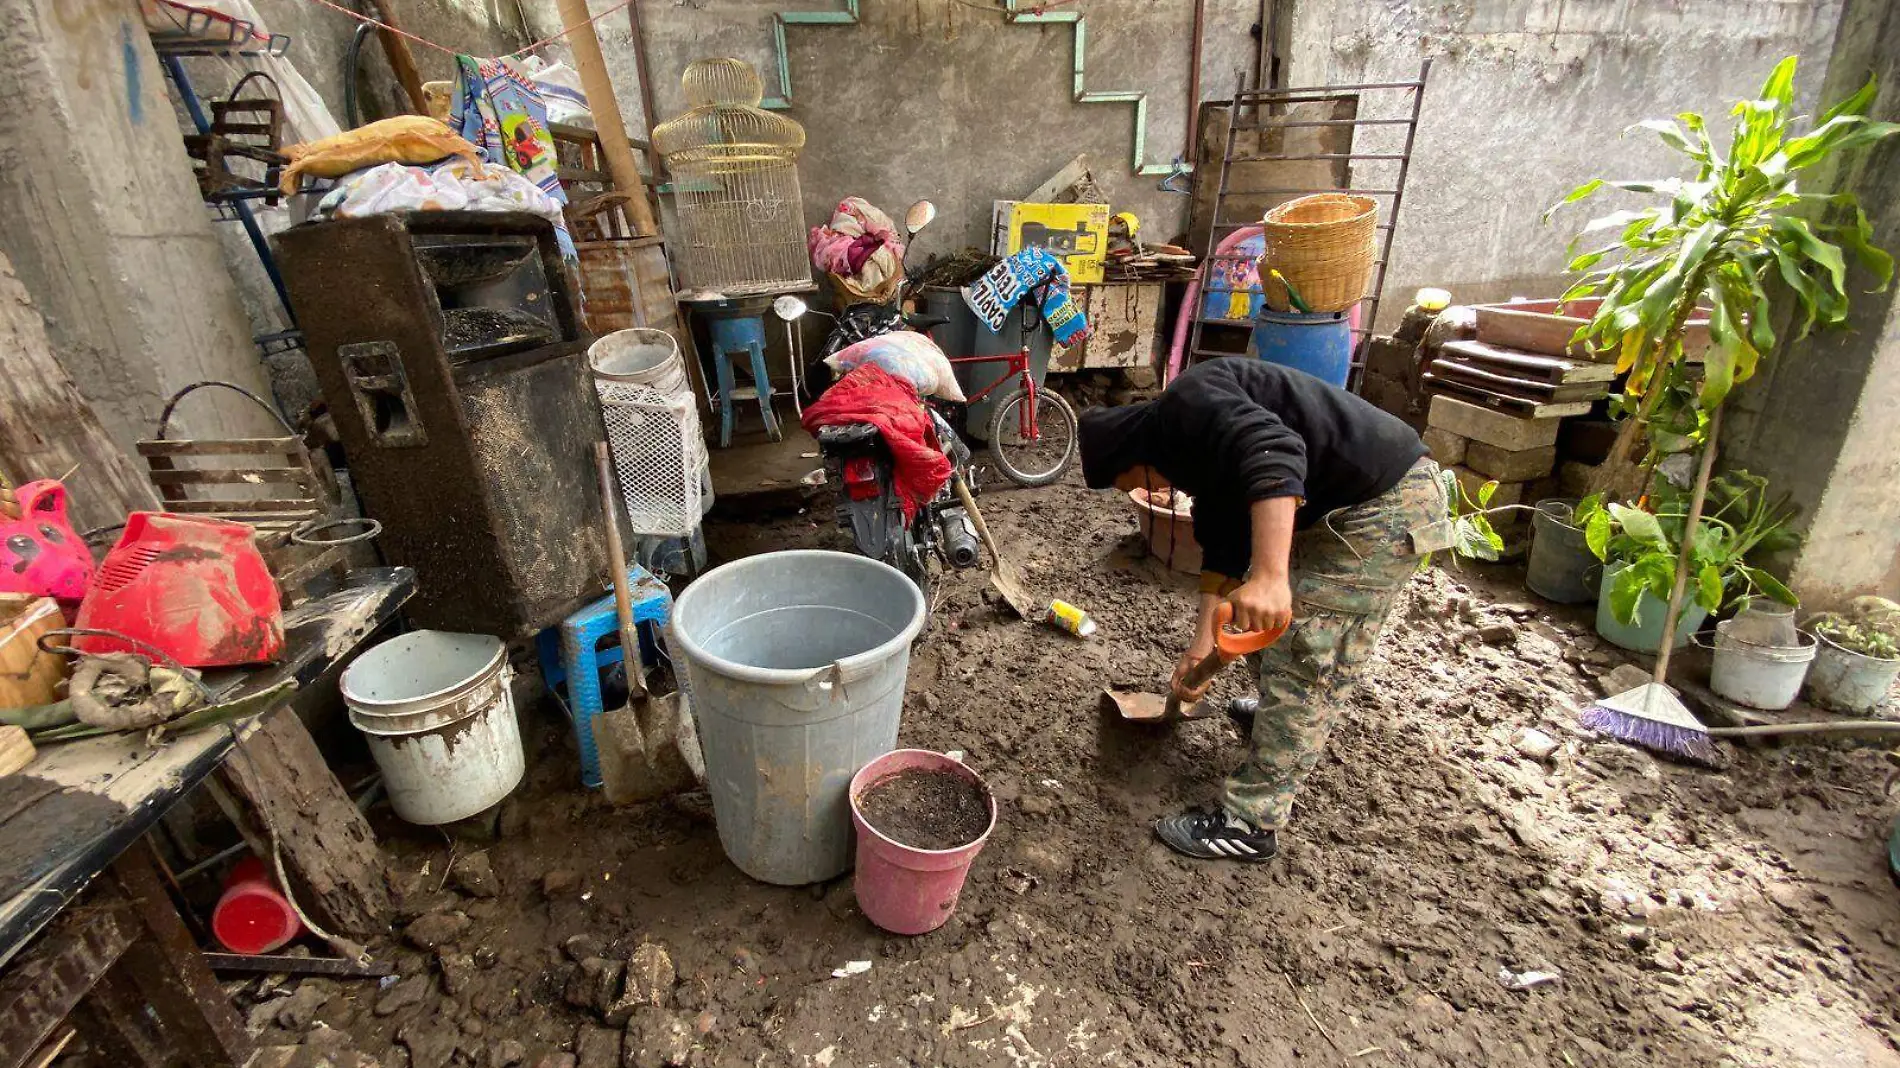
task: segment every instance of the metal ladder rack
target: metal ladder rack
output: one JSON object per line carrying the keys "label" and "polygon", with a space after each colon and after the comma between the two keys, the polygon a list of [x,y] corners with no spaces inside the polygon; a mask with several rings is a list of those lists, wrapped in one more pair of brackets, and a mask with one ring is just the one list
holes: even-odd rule
{"label": "metal ladder rack", "polygon": [[[1209,347],[1207,327],[1252,329],[1252,320],[1204,315],[1209,286],[1222,265],[1235,269],[1252,258],[1246,254],[1218,252],[1221,242],[1233,233],[1260,223],[1258,218],[1237,218],[1231,199],[1269,197],[1277,203],[1314,193],[1346,192],[1380,200],[1379,244],[1370,286],[1359,310],[1349,388],[1357,388],[1388,268],[1396,224],[1408,176],[1422,100],[1432,63],[1426,58],[1415,80],[1301,88],[1247,89],[1243,72],[1228,110],[1228,129],[1221,157],[1196,301],[1181,312],[1191,316],[1192,330],[1185,362],[1237,354],[1240,350]],[[1345,180],[1335,185],[1297,183],[1249,188],[1232,188],[1235,165],[1269,162],[1292,163],[1325,161],[1335,163]],[[1262,135],[1259,148],[1237,150],[1236,133],[1243,130],[1280,131],[1302,128],[1340,129],[1351,141],[1344,151],[1265,150],[1270,138]],[[1352,115],[1346,118],[1301,118],[1289,116],[1289,109],[1302,104],[1349,105]]]}

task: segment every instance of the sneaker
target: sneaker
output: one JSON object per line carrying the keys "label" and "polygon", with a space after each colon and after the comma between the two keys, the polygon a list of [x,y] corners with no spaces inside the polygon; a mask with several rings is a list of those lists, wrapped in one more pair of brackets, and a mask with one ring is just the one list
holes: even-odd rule
{"label": "sneaker", "polygon": [[1230,701],[1226,710],[1226,714],[1240,732],[1243,738],[1251,737],[1259,705],[1259,698],[1255,696],[1236,697]]}
{"label": "sneaker", "polygon": [[1177,853],[1200,859],[1232,859],[1248,862],[1266,862],[1277,856],[1277,833],[1271,829],[1258,829],[1222,811],[1191,810],[1185,813],[1157,820],[1153,825],[1156,835]]}

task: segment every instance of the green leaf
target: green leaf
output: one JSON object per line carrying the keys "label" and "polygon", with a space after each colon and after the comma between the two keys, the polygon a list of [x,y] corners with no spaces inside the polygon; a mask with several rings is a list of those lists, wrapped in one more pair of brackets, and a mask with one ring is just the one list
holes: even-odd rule
{"label": "green leaf", "polygon": [[1870,76],[1860,89],[1842,100],[1826,111],[1821,118],[1821,124],[1825,124],[1835,118],[1844,115],[1865,115],[1878,96],[1877,78]]}
{"label": "green leaf", "polygon": [[1593,179],[1573,189],[1560,201],[1544,212],[1543,220],[1547,223],[1555,212],[1561,208],[1589,197],[1605,186],[1606,182],[1601,179]]}
{"label": "green leaf", "polygon": [[1678,151],[1697,159],[1707,159],[1706,154],[1701,146],[1691,142],[1675,122],[1663,119],[1651,119],[1638,123],[1630,129],[1642,128],[1656,133],[1665,144]]}
{"label": "green leaf", "polygon": [[1486,482],[1478,491],[1476,498],[1480,508],[1488,507],[1490,502],[1498,490],[1499,482],[1495,480]]}
{"label": "green leaf", "polygon": [[1592,553],[1600,560],[1607,560],[1607,551],[1612,532],[1612,520],[1607,511],[1598,510],[1588,517],[1584,525],[1585,541]]}
{"label": "green leaf", "polygon": [[1636,567],[1630,566],[1616,573],[1610,584],[1609,603],[1613,616],[1624,625],[1632,625],[1639,622],[1638,608],[1645,585],[1641,574]]}
{"label": "green leaf", "polygon": [[1798,599],[1792,591],[1775,576],[1762,569],[1746,566],[1742,566],[1739,570],[1753,587],[1772,599],[1787,605],[1798,605]]}
{"label": "green leaf", "polygon": [[1707,611],[1714,612],[1721,607],[1723,596],[1723,583],[1721,570],[1714,565],[1706,565],[1698,572],[1697,581],[1696,602]]}
{"label": "green leaf", "polygon": [[1781,60],[1773,69],[1763,85],[1760,94],[1761,99],[1774,101],[1784,110],[1793,107],[1794,78],[1797,65],[1797,56],[1791,55]]}
{"label": "green leaf", "polygon": [[1877,292],[1886,289],[1893,277],[1894,259],[1884,250],[1873,244],[1873,233],[1871,225],[1863,209],[1850,195],[1849,199],[1854,213],[1854,222],[1836,227],[1835,232],[1842,238],[1842,243],[1853,253],[1864,268],[1876,276],[1877,285],[1868,291]]}
{"label": "green leaf", "polygon": [[1643,511],[1619,504],[1611,504],[1608,510],[1622,531],[1640,543],[1667,548],[1668,542],[1655,516]]}

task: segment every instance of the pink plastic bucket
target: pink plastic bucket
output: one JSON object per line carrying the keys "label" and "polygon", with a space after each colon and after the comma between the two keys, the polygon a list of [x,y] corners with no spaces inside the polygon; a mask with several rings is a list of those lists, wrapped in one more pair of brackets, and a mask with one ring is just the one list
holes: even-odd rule
{"label": "pink plastic bucket", "polygon": [[[857,857],[854,890],[863,914],[879,927],[895,934],[919,935],[942,926],[954,911],[971,865],[995,827],[997,807],[993,794],[978,774],[948,756],[927,750],[898,749],[871,761],[854,776],[849,791],[853,821],[856,828]],[[951,773],[976,784],[989,801],[990,819],[982,834],[968,845],[946,850],[925,850],[907,846],[888,838],[865,821],[858,800],[868,789],[892,775],[918,768]]]}

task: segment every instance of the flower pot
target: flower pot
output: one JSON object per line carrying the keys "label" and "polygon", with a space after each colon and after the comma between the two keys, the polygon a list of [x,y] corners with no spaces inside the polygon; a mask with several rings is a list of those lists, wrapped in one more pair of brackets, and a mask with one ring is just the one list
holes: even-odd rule
{"label": "flower pot", "polygon": [[1784,710],[1794,701],[1816,655],[1816,641],[1796,633],[1793,645],[1753,642],[1746,637],[1755,621],[1745,613],[1736,618],[1717,624],[1710,687],[1718,695],[1741,704],[1764,710]]}
{"label": "flower pot", "polygon": [[[853,891],[864,916],[883,930],[902,935],[925,934],[945,924],[954,911],[971,866],[996,824],[996,800],[981,776],[948,755],[917,749],[898,749],[885,754],[866,764],[853,778],[848,794],[856,835],[857,857]],[[953,848],[931,850],[913,847],[885,835],[867,820],[859,802],[867,791],[888,778],[915,769],[959,777],[974,784],[986,796],[989,812],[988,826],[973,840]]]}
{"label": "flower pot", "polygon": [[1548,600],[1565,604],[1587,603],[1596,598],[1598,562],[1588,547],[1583,530],[1569,523],[1577,501],[1573,499],[1554,498],[1538,501],[1532,520],[1533,534],[1525,583],[1531,591]]}
{"label": "flower pot", "polygon": [[[1596,629],[1600,636],[1618,646],[1635,652],[1654,654],[1660,651],[1666,604],[1646,591],[1641,594],[1638,605],[1636,622],[1626,625],[1617,620],[1610,606],[1609,592],[1615,576],[1629,565],[1617,563],[1605,566],[1598,597]],[[1690,600],[1682,605],[1672,647],[1680,648],[1700,628],[1707,617],[1707,611]]]}
{"label": "flower pot", "polygon": [[1139,528],[1153,556],[1160,560],[1171,570],[1189,574],[1199,574],[1202,566],[1202,551],[1193,533],[1191,497],[1174,490],[1157,490],[1152,496],[1146,488],[1136,488],[1127,494],[1136,508]]}
{"label": "flower pot", "polygon": [[1841,647],[1824,636],[1819,636],[1819,650],[1807,680],[1808,697],[1817,705],[1834,711],[1859,714],[1871,711],[1883,702],[1896,676],[1900,676],[1900,659],[1892,660],[1874,658]]}

